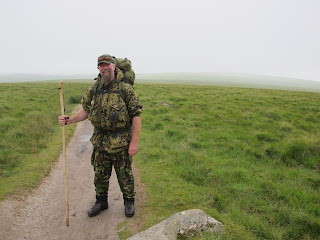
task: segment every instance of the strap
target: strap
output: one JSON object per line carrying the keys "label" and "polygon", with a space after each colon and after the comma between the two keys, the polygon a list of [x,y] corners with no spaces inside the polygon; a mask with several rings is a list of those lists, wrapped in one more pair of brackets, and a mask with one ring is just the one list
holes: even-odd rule
{"label": "strap", "polygon": [[123,100],[125,101],[126,105],[127,105],[126,98],[125,83],[126,82],[122,81],[120,83],[119,89],[120,87],[120,94]]}
{"label": "strap", "polygon": [[[90,96],[91,100],[94,94],[95,95],[97,93],[97,89],[99,84],[98,85],[98,81],[96,81],[93,86],[92,90],[90,92]],[[95,80],[97,79],[96,77]]]}
{"label": "strap", "polygon": [[107,89],[103,90],[101,90],[101,92],[106,93],[115,93],[120,94],[120,91],[114,91]]}
{"label": "strap", "polygon": [[132,128],[130,127],[132,126],[125,128],[122,129],[110,130],[101,129],[103,128],[94,127],[94,133],[101,133],[105,135],[117,133],[126,133],[131,132]]}
{"label": "strap", "polygon": [[122,80],[119,84],[119,91],[113,91],[108,89],[104,89],[98,90],[98,86],[99,84],[100,83],[96,82],[95,83],[92,90],[91,89],[90,94],[91,100],[94,95],[106,93],[113,93],[120,94],[121,98],[123,99],[127,106],[126,97],[125,82],[123,81]]}

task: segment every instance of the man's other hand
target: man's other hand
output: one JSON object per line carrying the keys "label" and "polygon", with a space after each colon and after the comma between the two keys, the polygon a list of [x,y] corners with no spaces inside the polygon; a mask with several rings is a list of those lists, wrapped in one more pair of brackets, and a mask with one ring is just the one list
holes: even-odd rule
{"label": "man's other hand", "polygon": [[129,145],[129,151],[128,149],[129,156],[133,156],[137,154],[138,152],[138,142],[131,141]]}

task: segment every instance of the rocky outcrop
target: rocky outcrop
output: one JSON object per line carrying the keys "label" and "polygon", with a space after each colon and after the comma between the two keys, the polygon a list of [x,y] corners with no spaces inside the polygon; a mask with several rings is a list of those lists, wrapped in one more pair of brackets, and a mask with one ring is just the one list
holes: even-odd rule
{"label": "rocky outcrop", "polygon": [[197,209],[193,209],[181,212],[180,212],[157,224],[144,231],[137,234],[127,239],[130,240],[148,240],[152,239],[163,240],[176,240],[178,235],[185,235],[197,233],[202,231],[219,232],[223,232],[223,227],[222,223],[207,215],[204,211]]}

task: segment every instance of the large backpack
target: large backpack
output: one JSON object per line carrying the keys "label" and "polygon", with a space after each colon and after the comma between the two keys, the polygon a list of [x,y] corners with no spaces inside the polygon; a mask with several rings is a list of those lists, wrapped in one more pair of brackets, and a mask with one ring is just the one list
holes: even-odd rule
{"label": "large backpack", "polygon": [[134,84],[135,76],[135,74],[133,70],[132,69],[132,65],[130,60],[126,58],[122,59],[123,58],[119,58],[113,57],[114,61],[115,62],[117,67],[121,70],[124,76],[122,80],[123,81],[132,85]]}

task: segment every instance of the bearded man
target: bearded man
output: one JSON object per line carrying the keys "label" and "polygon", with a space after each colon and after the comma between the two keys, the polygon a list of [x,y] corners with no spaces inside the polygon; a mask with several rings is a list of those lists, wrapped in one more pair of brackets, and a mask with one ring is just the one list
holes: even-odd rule
{"label": "bearded man", "polygon": [[125,215],[130,218],[135,214],[134,203],[135,198],[134,185],[134,178],[132,172],[132,157],[138,153],[138,144],[141,127],[141,115],[143,108],[135,91],[131,85],[124,82],[122,71],[116,67],[115,58],[107,54],[98,57],[98,68],[100,73],[96,79],[97,82],[90,87],[84,95],[82,99],[82,105],[83,109],[70,117],[67,115],[59,116],[59,124],[63,126],[82,121],[88,118],[94,127],[94,133],[90,140],[93,145],[93,151],[91,159],[95,174],[94,180],[96,195],[96,200],[93,206],[88,212],[88,216],[91,217],[98,215],[103,210],[108,209],[108,195],[109,181],[113,165],[116,172],[120,188],[123,194],[125,209]]}

